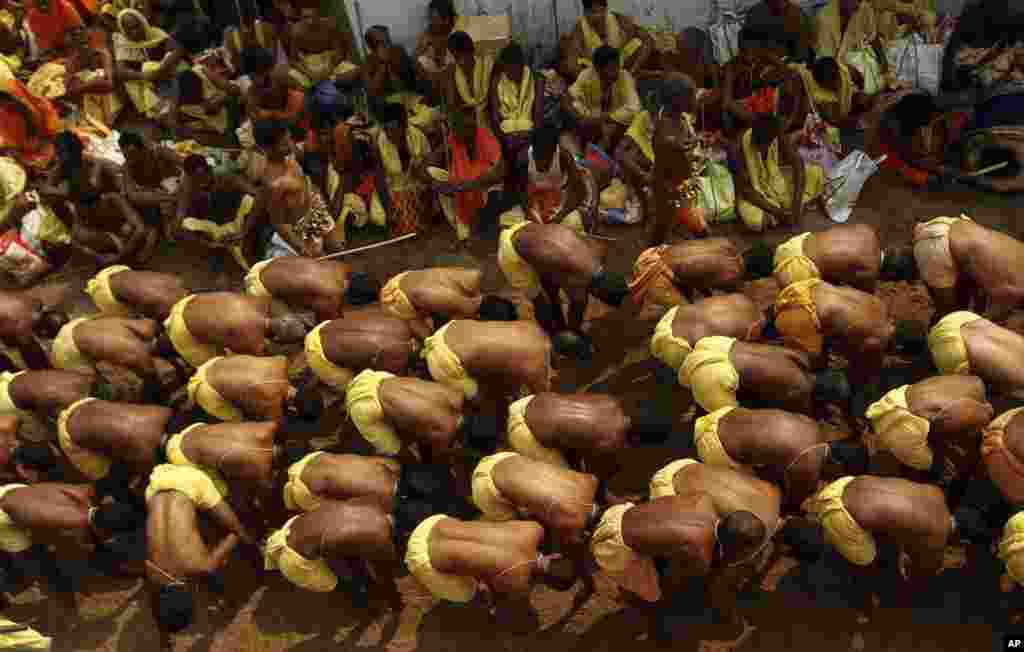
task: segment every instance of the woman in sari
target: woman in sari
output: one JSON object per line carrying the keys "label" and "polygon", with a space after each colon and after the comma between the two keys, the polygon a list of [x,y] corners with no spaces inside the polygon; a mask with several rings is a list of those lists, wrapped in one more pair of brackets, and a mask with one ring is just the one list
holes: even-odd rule
{"label": "woman in sari", "polygon": [[73,54],[66,59],[66,87],[64,97],[80,105],[88,123],[86,126],[104,131],[112,129],[123,105],[115,87],[114,78],[114,62],[108,50],[91,48],[88,44],[88,35],[84,29],[77,29],[71,37],[76,46]]}
{"label": "woman in sari", "polygon": [[409,123],[405,109],[398,105],[388,103],[378,114],[381,126],[372,147],[377,169],[372,197],[370,202],[369,219],[376,224],[384,226],[387,216],[391,216],[393,234],[398,235],[414,232],[417,228],[419,217],[428,213],[431,205],[430,189],[423,176],[423,167],[431,151],[429,142],[421,130]]}
{"label": "woman in sari", "polygon": [[53,139],[63,126],[55,107],[49,100],[33,95],[21,82],[12,78],[0,81],[0,153],[13,157],[26,166],[41,170],[49,166],[55,152]]}
{"label": "woman in sari", "polygon": [[522,48],[515,42],[504,48],[500,54],[492,77],[490,95],[490,113],[492,123],[498,126],[498,132],[503,144],[506,160],[517,161],[522,150],[530,142],[530,134],[537,125],[543,122],[542,116],[546,79],[541,75],[534,74],[527,63]]}
{"label": "woman in sari", "polygon": [[118,78],[123,82],[124,89],[138,113],[147,118],[156,119],[161,103],[156,87],[157,75],[165,62],[174,61],[176,68],[179,61],[181,70],[187,69],[180,46],[164,31],[151,25],[142,13],[134,9],[124,9],[118,15],[117,20],[119,32],[113,35],[113,39]]}

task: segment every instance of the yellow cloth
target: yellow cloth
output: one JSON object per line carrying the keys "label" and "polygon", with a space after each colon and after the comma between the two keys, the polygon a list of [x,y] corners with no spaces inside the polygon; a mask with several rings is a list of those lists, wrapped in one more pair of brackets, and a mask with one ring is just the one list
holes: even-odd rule
{"label": "yellow cloth", "polygon": [[228,223],[222,224],[209,220],[191,217],[187,217],[182,220],[182,226],[185,230],[204,234],[216,242],[221,242],[226,239],[238,237],[243,233],[246,221],[255,204],[255,198],[251,195],[245,195],[240,203],[234,219]]}
{"label": "yellow cloth", "polygon": [[437,514],[426,519],[419,524],[410,536],[405,557],[405,563],[411,574],[435,596],[445,600],[462,603],[471,601],[476,594],[478,586],[476,578],[443,573],[436,570],[431,563],[429,548],[430,534],[437,523],[448,517],[444,514]]}
{"label": "yellow cloth", "polygon": [[[82,99],[82,109],[85,114],[104,126],[112,128],[123,106],[119,93],[115,92],[106,93],[85,94]],[[77,73],[78,79],[84,83],[88,83],[107,78],[105,72],[101,70],[90,70]]]}
{"label": "yellow cloth", "polygon": [[102,270],[88,282],[85,290],[101,313],[112,316],[126,316],[132,313],[131,307],[120,302],[114,294],[110,286],[110,278],[117,273],[124,271],[131,271],[130,267],[123,265],[113,265]]}
{"label": "yellow cloth", "polygon": [[807,232],[789,239],[778,246],[774,255],[774,276],[780,287],[785,288],[796,282],[821,278],[820,272],[814,261],[804,255],[803,249],[805,241],[814,234]]}
{"label": "yellow cloth", "polygon": [[616,584],[649,602],[657,602],[661,596],[658,580],[658,574],[652,558],[637,553],[625,543],[622,532],[622,522],[624,514],[634,507],[633,502],[613,506],[605,511],[591,540],[591,550],[597,564]]}
{"label": "yellow cloth", "polygon": [[173,465],[190,467],[201,471],[212,483],[218,494],[223,497],[228,496],[229,488],[227,481],[217,469],[197,464],[188,459],[182,449],[185,436],[194,429],[207,425],[203,423],[197,423],[188,427],[180,433],[173,435],[168,439],[165,451],[166,459]]}
{"label": "yellow cloth", "polygon": [[148,502],[157,494],[163,491],[177,491],[185,495],[200,509],[211,509],[218,505],[224,497],[211,477],[197,466],[171,464],[161,464],[152,471],[144,498]]}
{"label": "yellow cloth", "polygon": [[83,370],[91,370],[94,364],[92,360],[80,352],[74,340],[73,332],[76,327],[91,318],[77,318],[64,325],[59,331],[52,343],[52,354],[54,368],[70,371]]}
{"label": "yellow cloth", "polygon": [[787,345],[816,355],[823,350],[824,336],[821,331],[821,325],[813,295],[814,288],[822,282],[819,278],[797,282],[785,287],[778,295],[775,306],[775,319],[776,327]]}
{"label": "yellow cloth", "polygon": [[528,66],[524,66],[522,78],[518,85],[507,77],[504,73],[500,75],[497,86],[499,116],[501,120],[500,127],[502,133],[509,134],[531,132],[534,126],[533,119],[536,94],[536,85],[532,72]]}
{"label": "yellow cloth", "polygon": [[865,83],[864,93],[874,95],[884,88],[884,80],[881,79],[879,63],[871,45],[878,36],[877,16],[871,2],[861,2],[859,7],[843,31],[839,8],[840,0],[832,0],[816,17],[816,36],[815,51],[819,57],[832,57],[839,61],[858,68],[864,77]]}
{"label": "yellow cloth", "polygon": [[27,83],[28,90],[34,95],[51,100],[64,96],[66,92],[66,67],[64,62],[62,60],[45,63],[34,72]]}
{"label": "yellow cloth", "polygon": [[514,241],[515,234],[530,223],[525,221],[503,230],[500,236],[498,252],[498,264],[509,284],[512,288],[518,291],[529,293],[536,289],[539,285],[539,277],[526,260],[521,257],[515,248]]}
{"label": "yellow cloth", "polygon": [[1020,554],[1024,549],[1024,511],[1013,515],[1005,524],[1002,538],[999,544],[998,557],[1006,563],[1008,573],[1013,580],[1020,584],[1024,584],[1024,557]]}
{"label": "yellow cloth", "polygon": [[25,191],[27,183],[27,175],[23,167],[11,157],[0,157],[0,192],[2,196],[0,200],[0,224],[4,224],[18,197]]}
{"label": "yellow cloth", "polygon": [[929,446],[928,437],[930,429],[929,421],[912,413],[907,400],[908,384],[889,392],[878,401],[869,406],[866,415],[883,448],[891,452],[900,462],[914,469],[925,471],[931,467],[933,462],[933,452]]}
{"label": "yellow cloth", "polygon": [[366,369],[353,378],[346,391],[346,408],[350,418],[363,438],[372,445],[380,453],[386,455],[397,455],[402,447],[402,442],[395,429],[384,413],[379,396],[379,386],[383,381],[394,377],[394,374]]}
{"label": "yellow cloth", "polygon": [[513,451],[530,459],[541,461],[562,468],[569,468],[567,461],[561,452],[555,449],[543,446],[536,438],[530,429],[526,419],[526,412],[535,395],[529,395],[510,404],[507,425],[507,433],[509,446]]}
{"label": "yellow cloth", "polygon": [[930,331],[928,337],[928,344],[934,363],[941,373],[947,375],[970,375],[970,362],[965,342],[960,329],[965,325],[981,319],[979,315],[965,311],[952,312],[940,320]]}
{"label": "yellow cloth", "polygon": [[719,409],[696,420],[694,427],[694,436],[697,452],[701,460],[708,465],[726,467],[739,470],[750,470],[751,466],[741,464],[731,457],[722,444],[719,433],[719,425],[722,418],[736,408],[731,406]]}
{"label": "yellow cloth", "polygon": [[585,16],[580,16],[579,23],[583,38],[583,43],[588,55],[587,57],[580,57],[577,62],[582,66],[592,66],[592,58],[595,51],[603,45],[607,44],[619,50],[621,67],[625,67],[628,61],[643,45],[642,41],[635,37],[624,44],[624,36],[615,13],[607,10],[606,17],[606,32],[607,40],[602,39],[600,35],[594,30]]}
{"label": "yellow cloth", "polygon": [[288,545],[287,541],[292,523],[302,515],[290,518],[281,529],[276,531],[268,538],[264,552],[264,570],[280,570],[283,576],[298,587],[314,592],[323,593],[332,592],[337,586],[339,579],[323,559],[308,559],[299,554]]}
{"label": "yellow cloth", "polygon": [[29,626],[16,623],[4,617],[0,617],[0,630],[12,630],[16,627],[23,627],[19,630],[0,633],[0,650],[5,650],[13,652],[47,652],[51,650],[52,638],[41,635],[38,631]]}
{"label": "yellow cloth", "polygon": [[739,387],[740,376],[731,360],[730,354],[736,338],[713,336],[700,339],[679,370],[678,378],[681,385],[690,389],[696,401],[705,411],[712,412],[724,407],[737,406],[736,393]]}
{"label": "yellow cloth", "polygon": [[[210,131],[221,134],[227,133],[229,129],[229,117],[227,109],[223,107],[219,110],[212,114],[208,114],[204,104],[194,105],[181,104],[178,108],[182,115],[192,120],[191,127],[195,129]],[[203,87],[204,102],[218,97],[221,93],[209,79],[204,66],[200,65],[193,65],[192,70],[201,80]]]}
{"label": "yellow cloth", "polygon": [[[423,182],[415,177],[411,169],[414,164],[423,160],[430,154],[431,150],[429,140],[422,130],[410,125],[406,129],[406,145],[409,152],[410,160],[409,166],[403,168],[402,161],[396,145],[392,143],[383,129],[379,131],[376,142],[386,176],[389,192],[406,192],[423,187]],[[375,210],[371,207],[371,219]],[[378,218],[384,220],[383,215]]]}
{"label": "yellow cloth", "polygon": [[188,399],[198,405],[209,414],[225,422],[239,422],[245,420],[244,413],[224,398],[208,380],[207,376],[210,368],[224,358],[216,357],[206,362],[200,366],[189,380],[187,387]]}
{"label": "yellow cloth", "polygon": [[320,83],[339,76],[345,75],[355,70],[357,66],[350,61],[343,61],[331,68],[332,63],[335,53],[332,49],[317,53],[307,53],[300,55],[300,59],[307,72],[302,71],[293,67],[289,69],[289,77],[303,87],[308,90]]}
{"label": "yellow cloth", "polygon": [[244,281],[246,293],[252,296],[259,297],[270,297],[272,296],[263,283],[261,279],[261,273],[274,259],[269,259],[254,264],[245,276]]}
{"label": "yellow cloth", "polygon": [[10,394],[10,386],[14,379],[25,372],[21,371],[14,373],[5,371],[0,374],[0,414],[20,414],[22,411],[14,402]]}
{"label": "yellow cloth", "polygon": [[445,341],[445,333],[454,322],[449,322],[425,340],[421,356],[426,360],[431,377],[435,380],[452,388],[462,392],[467,399],[475,399],[479,392],[478,382],[470,376],[464,367],[460,359]]}
{"label": "yellow cloth", "polygon": [[468,106],[476,108],[478,119],[484,121],[486,117],[487,105],[490,89],[491,77],[494,65],[494,58],[490,56],[478,56],[474,56],[474,69],[472,83],[467,78],[461,66],[455,63],[454,72],[456,90],[463,103]]}
{"label": "yellow cloth", "polygon": [[[612,90],[609,111],[611,119],[627,128],[642,108],[634,77],[628,71],[622,70]],[[581,72],[575,83],[568,89],[573,102],[573,106],[583,117],[592,118],[601,115],[602,84],[598,73],[591,67]]]}
{"label": "yellow cloth", "polygon": [[806,90],[817,108],[828,107],[835,105],[834,117],[841,121],[848,118],[852,109],[852,102],[855,89],[849,69],[845,63],[837,61],[840,74],[839,82],[840,86],[838,93],[820,85],[814,77],[810,68],[802,64],[790,64],[790,68],[798,72],[802,77]]}
{"label": "yellow cloth", "polygon": [[494,467],[502,461],[510,457],[515,457],[519,453],[509,452],[500,452],[481,459],[472,474],[472,501],[481,512],[485,520],[494,521],[507,521],[516,519],[519,514],[519,508],[502,496],[492,477]]}
{"label": "yellow cloth", "polygon": [[58,419],[58,439],[60,447],[70,462],[86,477],[92,481],[99,480],[108,474],[112,465],[111,459],[104,455],[79,447],[73,440],[67,428],[68,421],[74,412],[84,404],[97,400],[91,397],[87,397],[74,403],[60,413]]}
{"label": "yellow cloth", "polygon": [[[0,510],[0,550],[13,554],[22,552],[32,547],[32,538],[31,531],[16,524],[5,511]],[[23,484],[8,484],[0,487],[0,501],[10,491],[28,486]]]}
{"label": "yellow cloth", "polygon": [[324,453],[318,451],[309,454],[290,466],[287,471],[288,479],[283,490],[283,497],[285,505],[289,510],[309,512],[315,510],[323,504],[323,499],[312,493],[302,479],[302,475],[307,466]]}
{"label": "yellow cloth", "polygon": [[345,391],[355,374],[352,370],[335,364],[326,358],[321,338],[321,329],[330,322],[323,322],[311,331],[306,337],[304,346],[306,362],[320,381],[337,391]]}
{"label": "yellow cloth", "polygon": [[835,481],[825,487],[810,501],[808,511],[815,516],[824,529],[826,540],[832,545],[851,563],[862,566],[867,566],[873,563],[877,556],[877,548],[874,536],[859,525],[843,504],[843,496],[846,486],[856,478],[852,476],[846,476]]}
{"label": "yellow cloth", "polygon": [[676,492],[674,484],[674,479],[677,473],[687,466],[700,463],[699,461],[687,458],[674,461],[663,467],[653,475],[649,485],[649,489],[650,499],[654,499],[667,496],[675,496]]}
{"label": "yellow cloth", "polygon": [[408,321],[412,321],[421,317],[419,312],[409,299],[407,295],[401,288],[401,280],[406,276],[407,272],[402,272],[391,278],[383,287],[380,294],[380,303],[385,310],[396,317]]}
{"label": "yellow cloth", "polygon": [[408,124],[425,131],[434,131],[444,118],[443,112],[438,108],[429,106],[424,100],[422,95],[409,92],[401,92],[390,95],[385,98],[386,103],[401,104],[406,108],[408,115]]}
{"label": "yellow cloth", "polygon": [[[156,83],[146,80],[124,81],[125,90],[136,110],[141,114],[150,119],[158,118],[164,105],[157,92]],[[149,74],[159,70],[162,65],[162,61],[143,61],[141,68],[142,74]],[[178,66],[176,74],[188,69],[187,64]],[[164,58],[171,56],[169,52]]]}
{"label": "yellow cloth", "polygon": [[678,337],[673,334],[673,324],[678,310],[678,306],[672,308],[661,318],[656,327],[650,342],[650,351],[652,356],[661,361],[677,372],[678,372],[693,349],[685,338]]}
{"label": "yellow cloth", "polygon": [[209,360],[224,353],[220,348],[197,340],[190,332],[184,318],[184,313],[188,304],[197,295],[191,295],[182,299],[173,306],[171,313],[164,323],[164,327],[177,353],[192,367],[197,368]]}
{"label": "yellow cloth", "polygon": [[913,247],[915,260],[921,277],[931,289],[948,289],[956,286],[959,274],[959,270],[952,256],[949,241],[949,234],[953,225],[963,220],[972,221],[964,215],[957,217],[940,217],[915,225],[913,233]]}
{"label": "yellow cloth", "polygon": [[[762,157],[752,138],[752,128],[742,136],[742,149],[747,172],[754,190],[760,195],[765,202],[775,208],[789,210],[792,206],[794,187],[794,172],[792,168],[782,168],[780,164],[780,145],[777,138],[770,146],[767,158]],[[817,198],[825,188],[825,173],[822,167],[814,164],[804,163],[805,180],[803,198],[805,203]],[[766,215],[763,209],[745,200],[739,200],[739,211],[745,225],[752,230],[761,231],[774,224],[771,217]]]}

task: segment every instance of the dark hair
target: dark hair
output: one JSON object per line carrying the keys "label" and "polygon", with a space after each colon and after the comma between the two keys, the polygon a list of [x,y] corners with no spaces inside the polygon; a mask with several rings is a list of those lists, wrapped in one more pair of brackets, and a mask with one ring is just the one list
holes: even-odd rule
{"label": "dark hair", "polygon": [[891,130],[896,131],[896,135],[908,138],[918,129],[928,124],[936,113],[941,111],[933,97],[924,93],[914,93],[903,98],[886,112],[884,120]]}
{"label": "dark hair", "polygon": [[61,173],[66,176],[72,171],[80,168],[83,162],[84,145],[81,140],[75,133],[68,131],[63,131],[54,138],[55,151],[58,158],[61,163]]}
{"label": "dark hair", "polygon": [[186,15],[179,19],[178,25],[172,35],[173,39],[191,54],[197,54],[206,48],[210,39],[210,23],[205,17],[191,15]]}
{"label": "dark hair", "polygon": [[764,315],[764,324],[762,328],[762,340],[778,340],[781,336],[776,326],[775,321],[776,316],[774,303],[766,308]]}
{"label": "dark hair", "polygon": [[390,31],[388,27],[384,25],[373,25],[365,31],[364,36],[364,40],[368,45],[372,34],[380,34],[385,36],[390,37]]}
{"label": "dark hair", "polygon": [[34,470],[43,471],[48,471],[56,467],[58,462],[56,455],[48,444],[40,442],[22,442],[16,447],[12,456],[12,462]]}
{"label": "dark hair", "polygon": [[495,295],[486,295],[482,300],[479,312],[479,316],[482,321],[516,321],[518,318],[518,312],[515,304],[509,300]]}
{"label": "dark hair", "polygon": [[431,0],[429,4],[429,11],[438,13],[442,17],[454,20],[457,15],[452,0]]}
{"label": "dark hair", "polygon": [[116,385],[105,375],[97,369],[95,372],[95,377],[90,389],[90,395],[101,400],[114,401],[120,396]]}
{"label": "dark hair", "polygon": [[497,65],[511,65],[522,66],[526,65],[526,59],[525,54],[522,48],[518,43],[513,41],[500,51],[497,61]]}
{"label": "dark hair", "polygon": [[601,69],[613,63],[618,64],[620,55],[619,50],[608,45],[603,45],[596,49],[592,56],[592,61],[595,69]]}
{"label": "dark hair", "polygon": [[911,355],[917,355],[923,353],[927,348],[928,327],[926,323],[909,320],[900,320],[895,323],[893,334],[889,342],[889,348],[891,352]]}
{"label": "dark hair", "polygon": [[70,320],[67,314],[63,311],[50,308],[42,310],[34,326],[36,331],[45,338],[53,339],[59,332]]}
{"label": "dark hair", "polygon": [[535,151],[540,150],[546,150],[551,148],[555,148],[559,144],[561,133],[557,126],[549,124],[545,124],[534,129],[531,135],[531,144]]}
{"label": "dark hair", "polygon": [[466,443],[469,447],[488,454],[495,452],[498,446],[500,435],[497,418],[493,415],[469,414],[464,416],[461,429],[464,434]]}
{"label": "dark hair", "polygon": [[407,122],[407,116],[405,108],[402,105],[393,103],[384,103],[377,108],[375,112],[375,116],[378,122],[383,125],[394,122],[398,123],[404,127]]}
{"label": "dark hair", "polygon": [[576,565],[572,560],[564,557],[548,560],[548,566],[544,576],[544,584],[554,590],[562,592],[570,590],[575,586],[579,576],[577,572]]}
{"label": "dark hair", "polygon": [[287,464],[291,465],[297,463],[314,451],[311,445],[307,442],[294,439],[288,439],[283,443],[284,454]]}
{"label": "dark hair", "polygon": [[447,41],[448,49],[454,54],[462,54],[475,52],[475,45],[471,36],[467,33],[463,31],[457,31],[450,34]]}
{"label": "dark hair", "polygon": [[674,74],[666,77],[661,86],[660,91],[661,104],[667,106],[672,104],[676,98],[685,96],[688,100],[692,101],[695,96],[695,88],[693,83],[689,77],[681,74]]}
{"label": "dark hair", "polygon": [[753,137],[754,142],[762,144],[769,142],[763,138],[770,136],[772,141],[778,137],[783,124],[782,119],[778,116],[774,114],[765,114],[757,117],[752,125]]}
{"label": "dark hair", "polygon": [[867,472],[870,462],[868,451],[859,439],[855,437],[830,443],[828,456],[829,461],[837,465],[843,470],[841,475],[862,475]]}
{"label": "dark hair", "polygon": [[179,101],[186,104],[193,104],[201,102],[205,97],[202,79],[192,70],[185,70],[177,75],[177,82]]}
{"label": "dark hair", "polygon": [[852,389],[846,374],[841,370],[827,369],[815,375],[814,380],[813,396],[815,400],[827,403],[836,403],[846,405],[849,401],[852,394]]}
{"label": "dark hair", "polygon": [[832,57],[819,57],[813,64],[811,70],[814,78],[820,85],[828,79],[835,78],[840,74],[840,70],[838,62]]}
{"label": "dark hair", "polygon": [[916,260],[912,251],[908,248],[887,249],[880,270],[880,276],[881,280],[898,281],[914,281],[919,275]]}
{"label": "dark hair", "polygon": [[744,510],[737,510],[728,515],[720,521],[717,531],[717,538],[723,549],[723,553],[726,558],[736,562],[735,557],[742,552],[748,550],[764,541],[767,535],[767,530],[764,523],[752,512]]}
{"label": "dark hair", "polygon": [[307,382],[299,387],[293,400],[293,405],[298,416],[304,420],[313,421],[318,419],[323,416],[325,407],[323,398],[320,392],[316,390],[316,382]]}
{"label": "dark hair", "polygon": [[[593,6],[596,0],[581,0],[584,10],[590,10]],[[606,5],[608,4],[607,0],[599,0]]]}
{"label": "dark hair", "polygon": [[187,587],[181,584],[161,586],[156,598],[156,619],[161,630],[168,633],[176,633],[182,631],[191,624],[194,614],[194,603],[192,594]]}
{"label": "dark hair", "polygon": [[287,131],[286,125],[283,122],[266,120],[254,123],[252,129],[252,135],[257,146],[265,148],[274,146]]}
{"label": "dark hair", "polygon": [[378,301],[382,287],[378,281],[367,274],[359,272],[350,275],[348,285],[345,296],[346,303],[353,306],[361,306],[370,304]]}
{"label": "dark hair", "polygon": [[198,154],[191,154],[183,161],[183,169],[186,174],[192,175],[204,170],[210,169],[209,163],[207,161],[204,157]]}
{"label": "dark hair", "polygon": [[301,168],[306,175],[314,179],[321,179],[327,172],[327,164],[324,154],[318,153],[309,153],[304,155],[301,160]]}
{"label": "dark hair", "polygon": [[792,517],[787,520],[776,536],[783,543],[791,547],[795,557],[802,562],[811,563],[818,559],[827,549],[823,529],[819,524],[804,517]]}
{"label": "dark hair", "polygon": [[144,527],[146,523],[146,514],[133,505],[117,502],[100,505],[93,514],[92,521],[93,526],[100,529],[113,532],[129,532]]}
{"label": "dark hair", "polygon": [[553,349],[559,354],[565,356],[574,358],[579,361],[586,362],[592,360],[593,350],[592,343],[589,337],[583,332],[577,332],[565,330],[556,334],[552,339]]}
{"label": "dark hair", "polygon": [[671,412],[661,403],[655,400],[647,399],[627,411],[631,424],[629,435],[630,439],[641,445],[657,445],[664,444],[672,433],[675,421]]}
{"label": "dark hair", "polygon": [[758,241],[747,251],[743,253],[745,271],[748,279],[756,279],[768,277],[772,275],[774,270],[774,250],[766,243],[762,241]]}
{"label": "dark hair", "polygon": [[275,62],[274,54],[269,50],[262,48],[253,48],[245,50],[242,54],[242,70],[249,75],[264,73],[273,69]]}
{"label": "dark hair", "polygon": [[622,275],[610,272],[606,268],[602,268],[592,279],[588,289],[589,293],[611,306],[620,307],[629,293],[628,283]]}
{"label": "dark hair", "polygon": [[122,150],[127,147],[135,147],[142,148],[145,146],[145,142],[141,136],[137,133],[128,131],[121,134],[118,142]]}

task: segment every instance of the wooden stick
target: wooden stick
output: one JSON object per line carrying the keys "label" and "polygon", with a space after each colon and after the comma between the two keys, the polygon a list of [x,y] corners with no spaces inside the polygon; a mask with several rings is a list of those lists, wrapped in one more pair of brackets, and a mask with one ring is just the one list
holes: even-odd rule
{"label": "wooden stick", "polygon": [[1010,161],[1005,161],[987,167],[972,173],[967,174],[965,176],[973,178],[982,176],[1002,169],[1010,165]]}
{"label": "wooden stick", "polygon": [[617,241],[617,238],[608,237],[592,233],[587,233],[585,237],[607,241],[613,242]]}
{"label": "wooden stick", "polygon": [[328,255],[318,258],[318,261],[326,260],[373,249],[395,243],[412,238],[418,235],[418,232],[415,232],[387,240]]}

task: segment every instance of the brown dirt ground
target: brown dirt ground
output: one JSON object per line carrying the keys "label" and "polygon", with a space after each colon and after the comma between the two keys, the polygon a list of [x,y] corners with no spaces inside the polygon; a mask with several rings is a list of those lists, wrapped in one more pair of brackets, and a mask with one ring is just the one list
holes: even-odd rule
{"label": "brown dirt ground", "polygon": [[[177,652],[301,652],[346,648],[385,649],[389,652],[467,650],[490,646],[509,652],[598,652],[629,647],[636,652],[654,649],[642,632],[646,621],[625,605],[607,579],[598,577],[598,592],[581,609],[573,610],[571,596],[539,588],[531,599],[538,620],[530,635],[513,635],[493,626],[479,607],[439,604],[420,591],[409,576],[400,580],[407,606],[397,615],[370,614],[353,609],[344,597],[317,595],[297,589],[276,574],[264,573],[251,561],[235,559],[226,573],[227,596],[219,605],[200,591],[195,624],[175,642]],[[88,581],[83,589],[79,616],[69,619],[36,587],[23,592],[7,615],[50,632],[57,621],[75,630],[58,635],[55,649],[130,652],[158,648],[158,637],[140,581],[128,579]],[[853,220],[879,226],[884,245],[907,244],[915,220],[967,212],[983,224],[1005,228],[1020,238],[1019,200],[960,191],[926,195],[880,175],[868,182]],[[610,391],[638,400],[654,392],[645,345],[654,323],[636,320],[637,308],[629,303],[618,311],[596,310],[589,326],[597,352],[590,364],[562,367],[559,380],[562,392],[585,387],[600,377],[608,380]],[[455,244],[450,228],[438,224],[416,239],[350,258],[353,265],[385,279],[401,270],[430,265],[439,254],[468,253],[485,269],[485,289],[498,290],[502,286],[494,242],[474,242],[464,249]],[[991,628],[948,625],[911,626],[912,619],[893,614],[877,623],[878,637],[869,637],[867,648],[877,650],[927,649],[970,650],[990,649]],[[758,621],[765,632],[779,631],[746,649],[788,649],[800,644],[799,631],[827,628],[827,624],[800,604],[769,598]],[[209,253],[165,248],[151,267],[184,275],[199,289],[241,287],[241,274],[227,258],[220,261],[223,273],[212,272]],[[643,227],[602,227],[600,233],[617,239],[611,245],[609,268],[627,273],[647,238]],[[896,317],[926,320],[931,306],[923,288],[904,284],[883,287],[881,293]],[[673,454],[664,450],[627,460],[628,476],[620,481],[626,488],[641,489],[653,471]],[[809,213],[801,229],[778,230],[761,236],[772,245],[798,231],[821,229],[830,224],[824,215]],[[759,282],[747,289],[763,307],[773,299],[773,282]],[[93,271],[86,266],[75,266],[60,275],[80,288]],[[731,226],[716,228],[746,246],[758,237]],[[837,635],[825,641],[850,650],[850,637]],[[91,309],[83,295],[77,305],[82,312]],[[787,566],[779,566],[772,575],[779,575]],[[705,649],[729,649],[718,644]]]}

